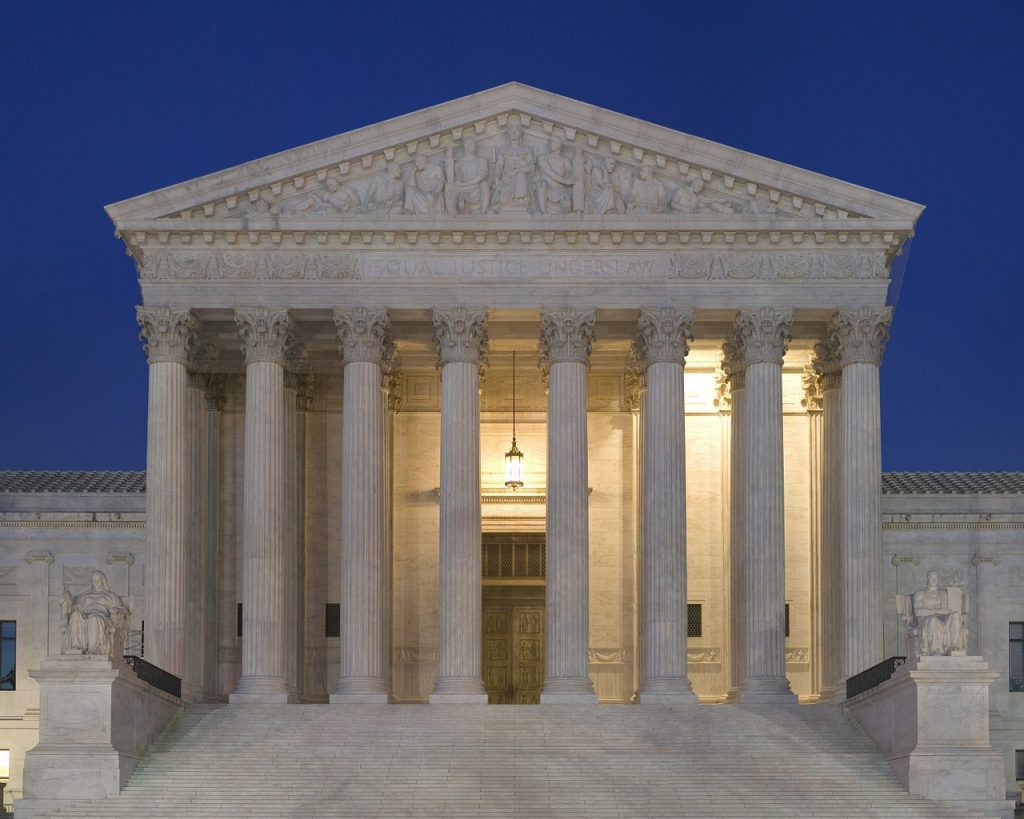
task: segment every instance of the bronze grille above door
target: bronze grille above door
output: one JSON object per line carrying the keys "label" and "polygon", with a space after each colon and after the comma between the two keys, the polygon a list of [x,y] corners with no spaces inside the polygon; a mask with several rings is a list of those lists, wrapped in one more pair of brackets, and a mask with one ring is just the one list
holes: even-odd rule
{"label": "bronze grille above door", "polygon": [[546,572],[545,534],[513,534],[487,533],[482,535],[482,577],[489,580],[544,579]]}

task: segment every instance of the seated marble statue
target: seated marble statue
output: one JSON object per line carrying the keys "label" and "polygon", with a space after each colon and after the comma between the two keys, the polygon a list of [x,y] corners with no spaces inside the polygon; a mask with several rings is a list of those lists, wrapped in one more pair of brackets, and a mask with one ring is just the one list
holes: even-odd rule
{"label": "seated marble statue", "polygon": [[64,589],[60,599],[60,605],[63,621],[62,654],[85,654],[109,656],[122,649],[127,630],[130,607],[121,597],[110,591],[105,573],[95,570],[91,576],[91,588],[73,597],[68,589]]}
{"label": "seated marble statue", "polygon": [[908,627],[908,635],[914,638],[917,656],[944,656],[965,651],[967,631],[964,620],[968,610],[968,599],[966,591],[958,581],[948,587],[939,587],[939,574],[934,570],[927,572],[927,587],[911,594],[898,597],[898,607]]}

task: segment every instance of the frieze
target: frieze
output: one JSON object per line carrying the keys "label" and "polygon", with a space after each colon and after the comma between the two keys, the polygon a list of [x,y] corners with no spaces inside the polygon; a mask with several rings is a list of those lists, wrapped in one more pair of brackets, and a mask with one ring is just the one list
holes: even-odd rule
{"label": "frieze", "polygon": [[449,253],[405,254],[272,251],[148,251],[139,272],[142,281],[263,281],[442,280],[626,279],[706,281],[719,280],[757,281],[774,280],[884,280],[889,276],[883,252],[787,253],[742,252],[728,253],[611,253],[569,254],[537,253]]}

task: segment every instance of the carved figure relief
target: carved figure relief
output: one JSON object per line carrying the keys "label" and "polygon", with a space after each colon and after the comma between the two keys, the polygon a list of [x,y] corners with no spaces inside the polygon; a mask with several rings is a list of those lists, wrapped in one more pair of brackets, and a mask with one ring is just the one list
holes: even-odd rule
{"label": "carved figure relief", "polygon": [[121,597],[110,591],[105,573],[95,570],[91,575],[91,588],[73,597],[68,589],[64,589],[59,602],[63,623],[61,653],[115,656],[121,653],[127,636],[131,605]]}
{"label": "carved figure relief", "polygon": [[495,176],[492,201],[495,212],[508,211],[528,211],[530,207],[531,186],[530,181],[535,169],[533,154],[528,147],[523,144],[521,127],[517,121],[510,121],[508,127],[508,145],[498,154],[495,164]]}
{"label": "carved figure relief", "polygon": [[410,214],[419,215],[433,215],[443,212],[445,203],[443,194],[445,185],[444,172],[439,166],[430,163],[425,155],[418,154],[414,163],[414,168],[406,185],[405,196],[405,211]]}
{"label": "carved figure relief", "polygon": [[392,163],[382,174],[378,175],[371,188],[368,204],[368,211],[372,213],[385,214],[399,214],[403,212],[405,187],[401,167],[398,163]]}
{"label": "carved figure relief", "polygon": [[555,137],[551,139],[549,152],[539,156],[537,162],[537,174],[535,183],[537,212],[550,213],[562,214],[571,211],[573,202],[573,189],[575,181],[573,161],[563,154],[561,138]]}
{"label": "carved figure relief", "polygon": [[490,205],[490,167],[487,159],[477,153],[476,139],[468,135],[463,141],[463,155],[457,161],[454,157],[454,149],[449,147],[446,156],[447,182],[445,186],[445,205],[448,214],[465,213],[487,213]]}
{"label": "carved figure relief", "polygon": [[353,189],[340,183],[337,179],[329,178],[325,181],[326,190],[321,192],[308,195],[297,204],[291,206],[290,213],[311,212],[347,213],[356,211],[360,205],[359,197]]}
{"label": "carved figure relief", "polygon": [[639,177],[633,184],[629,195],[628,212],[643,214],[650,214],[663,213],[667,211],[667,200],[666,189],[663,183],[654,176],[652,167],[644,166],[640,169]]}
{"label": "carved figure relief", "polygon": [[[384,151],[387,167],[365,176],[350,173],[352,162],[338,163],[344,182],[334,170],[317,175],[323,186],[317,190],[298,190],[279,198],[287,182],[277,183],[228,208],[259,222],[295,214],[366,214],[380,217],[405,213],[419,216],[503,213],[543,215],[586,214],[595,216],[667,214],[716,215],[789,213],[778,204],[781,192],[758,189],[757,185],[736,186],[736,180],[657,157],[656,165],[635,148],[636,165],[620,160],[621,145],[612,144],[613,157],[591,136],[583,141],[575,129],[546,123],[532,130],[513,112],[504,123],[504,132],[488,132],[477,123],[476,133],[452,132],[452,139],[442,144],[435,134],[430,140],[431,152],[423,142],[408,148],[409,156],[404,162],[394,159],[396,148]],[[362,157],[365,169],[373,167],[373,156]],[[814,209],[819,216],[826,213],[817,202]]]}

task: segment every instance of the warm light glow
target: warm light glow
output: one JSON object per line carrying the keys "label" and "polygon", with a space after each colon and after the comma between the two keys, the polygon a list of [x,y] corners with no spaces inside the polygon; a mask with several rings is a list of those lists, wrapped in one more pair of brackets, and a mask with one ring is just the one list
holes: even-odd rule
{"label": "warm light glow", "polygon": [[505,453],[505,486],[514,490],[520,488],[524,485],[523,476],[523,453],[518,449],[515,439],[513,438],[511,449]]}
{"label": "warm light glow", "polygon": [[0,779],[5,781],[9,779],[10,755],[10,750],[0,750]]}

